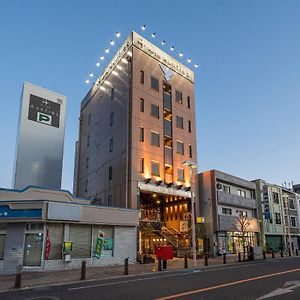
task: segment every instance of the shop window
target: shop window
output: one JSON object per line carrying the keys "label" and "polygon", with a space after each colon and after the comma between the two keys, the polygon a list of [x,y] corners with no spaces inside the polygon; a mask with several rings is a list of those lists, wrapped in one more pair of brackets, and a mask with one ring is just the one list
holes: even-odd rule
{"label": "shop window", "polygon": [[[63,237],[64,231],[64,225],[62,224],[54,224],[50,223],[52,224],[47,224],[48,236],[51,245],[49,255],[49,260],[60,259],[62,258]],[[45,245],[46,247],[46,242]]]}
{"label": "shop window", "polygon": [[151,88],[157,91],[159,91],[159,80],[157,79],[152,76],[151,77]]}
{"label": "shop window", "polygon": [[71,253],[72,258],[89,258],[91,255],[91,225],[70,224],[69,229],[69,240],[72,241],[72,255]]}
{"label": "shop window", "polygon": [[42,232],[39,232],[35,233],[26,233],[25,236],[24,253],[23,262],[24,266],[40,266],[41,264],[42,252],[43,238],[43,234]]}
{"label": "shop window", "polygon": [[93,256],[97,255],[96,254],[96,249],[97,239],[99,238],[103,240],[102,243],[102,247],[100,255],[100,257],[113,257],[114,255],[114,227],[112,226],[99,226],[95,225],[93,229],[93,246],[94,244],[93,251]]}

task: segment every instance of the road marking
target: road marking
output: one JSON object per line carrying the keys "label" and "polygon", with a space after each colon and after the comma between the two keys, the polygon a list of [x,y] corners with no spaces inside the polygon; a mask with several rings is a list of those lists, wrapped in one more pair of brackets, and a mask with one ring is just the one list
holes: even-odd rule
{"label": "road marking", "polygon": [[300,287],[300,281],[289,281],[284,284],[284,288],[279,288],[269,293],[264,295],[257,299],[258,300],[270,298],[275,296],[282,295],[284,294],[293,292],[295,288],[296,288]]}
{"label": "road marking", "polygon": [[296,272],[300,271],[300,268],[296,268],[298,269],[294,269],[265,275],[250,278],[237,281],[208,287],[195,290],[187,292],[175,294],[173,295],[162,297],[155,300],[162,300],[177,299],[177,298],[186,296],[196,294],[203,292],[217,289],[235,285],[248,282],[266,278],[277,276],[289,273]]}

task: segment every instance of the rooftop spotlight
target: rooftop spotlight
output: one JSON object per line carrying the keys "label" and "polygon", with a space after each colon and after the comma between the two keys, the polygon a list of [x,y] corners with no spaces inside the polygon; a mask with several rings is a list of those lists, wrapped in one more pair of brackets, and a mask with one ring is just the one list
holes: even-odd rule
{"label": "rooftop spotlight", "polygon": [[102,56],[101,55],[100,60],[104,60],[104,56]]}
{"label": "rooftop spotlight", "polygon": [[180,52],[179,55],[181,58],[183,56],[183,52]]}
{"label": "rooftop spotlight", "polygon": [[105,48],[105,53],[109,53],[109,49],[107,48]]}
{"label": "rooftop spotlight", "polygon": [[187,61],[189,63],[191,63],[191,58],[188,58]]}
{"label": "rooftop spotlight", "polygon": [[96,62],[96,66],[99,67],[100,66],[100,62]]}
{"label": "rooftop spotlight", "polygon": [[146,25],[144,25],[141,27],[142,31],[145,31],[146,27]]}
{"label": "rooftop spotlight", "polygon": [[90,80],[88,79],[84,81],[86,82],[84,83],[89,84]]}
{"label": "rooftop spotlight", "polygon": [[195,68],[199,68],[197,67],[200,65],[196,64],[194,66]]}
{"label": "rooftop spotlight", "polygon": [[175,49],[175,47],[173,46],[169,49],[172,51],[176,50]]}
{"label": "rooftop spotlight", "polygon": [[92,78],[94,76],[93,73],[91,73],[88,75]]}
{"label": "rooftop spotlight", "polygon": [[121,35],[120,32],[116,32],[116,36],[118,39]]}
{"label": "rooftop spotlight", "polygon": [[163,45],[165,45],[165,40],[164,40],[160,43]]}
{"label": "rooftop spotlight", "polygon": [[110,43],[112,46],[116,44],[115,43],[114,40],[111,40]]}
{"label": "rooftop spotlight", "polygon": [[152,32],[152,34],[153,39],[156,35],[155,31],[153,34]]}

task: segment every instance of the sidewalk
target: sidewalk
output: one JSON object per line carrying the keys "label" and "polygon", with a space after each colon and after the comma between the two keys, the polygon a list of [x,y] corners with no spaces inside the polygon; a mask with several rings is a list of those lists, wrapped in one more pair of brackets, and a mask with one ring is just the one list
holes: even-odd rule
{"label": "sidewalk", "polygon": [[[24,271],[22,274],[22,287],[31,287],[43,285],[67,283],[76,282],[80,280],[81,270],[77,268],[77,269],[46,271],[34,272]],[[120,277],[124,276],[124,265],[119,266],[95,267],[86,268],[86,280],[92,280],[107,279],[115,277]],[[143,264],[135,263],[129,264],[129,275],[139,275],[153,273],[158,271],[158,263],[156,262],[151,264]],[[15,275],[0,275],[0,290],[7,290],[13,288],[15,279]],[[174,258],[173,260],[167,262],[167,270],[179,270],[184,269],[184,259],[180,258]],[[208,265],[219,265],[223,264],[223,257],[208,258]],[[238,261],[237,255],[227,255],[226,258],[227,264],[237,263]],[[197,267],[204,267],[204,259],[199,259],[197,262]],[[189,268],[193,269],[193,263],[191,259],[189,259],[188,264]],[[268,253],[267,260],[273,259]],[[277,253],[276,258],[281,257]]]}

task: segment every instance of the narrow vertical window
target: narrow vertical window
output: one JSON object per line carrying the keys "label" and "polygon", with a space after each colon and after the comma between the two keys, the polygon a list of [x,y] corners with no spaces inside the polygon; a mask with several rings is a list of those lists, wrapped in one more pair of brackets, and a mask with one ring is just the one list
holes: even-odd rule
{"label": "narrow vertical window", "polygon": [[89,157],[87,157],[86,160],[86,167],[88,170],[89,166]]}
{"label": "narrow vertical window", "polygon": [[159,80],[154,77],[151,76],[151,88],[157,91],[159,91]]}
{"label": "narrow vertical window", "polygon": [[112,206],[112,195],[109,195],[108,197],[107,204],[108,206]]}
{"label": "narrow vertical window", "polygon": [[85,180],[85,193],[87,193],[88,187],[88,180]]}
{"label": "narrow vertical window", "polygon": [[87,147],[91,146],[90,145],[90,136],[88,134],[87,139]]}
{"label": "narrow vertical window", "polygon": [[88,117],[88,126],[90,126],[91,122],[91,114],[89,114]]}
{"label": "narrow vertical window", "polygon": [[113,150],[113,138],[111,138],[110,141],[109,147],[109,151],[112,152]]}
{"label": "narrow vertical window", "polygon": [[191,122],[192,121],[188,120],[188,131],[191,132]]}
{"label": "narrow vertical window", "polygon": [[110,166],[109,169],[109,181],[112,180],[112,166]]}
{"label": "narrow vertical window", "polygon": [[142,127],[140,127],[140,141],[143,142],[144,142],[144,128]]}
{"label": "narrow vertical window", "polygon": [[144,99],[140,98],[140,112],[144,112]]}
{"label": "narrow vertical window", "polygon": [[182,103],[182,92],[181,91],[177,91],[176,89],[175,94],[175,98],[176,102]]}
{"label": "narrow vertical window", "polygon": [[111,127],[114,123],[114,112],[111,112],[110,117],[110,125]]}
{"label": "narrow vertical window", "polygon": [[111,100],[113,100],[115,95],[115,89],[113,86],[111,89]]}
{"label": "narrow vertical window", "polygon": [[190,101],[190,97],[188,95],[187,100],[187,106],[190,110],[191,105]]}
{"label": "narrow vertical window", "polygon": [[144,84],[144,72],[142,69],[140,72],[140,83],[143,84]]}
{"label": "narrow vertical window", "polygon": [[140,173],[144,173],[144,159],[142,156],[140,159]]}
{"label": "narrow vertical window", "polygon": [[189,145],[189,157],[192,158],[192,147],[193,146]]}

